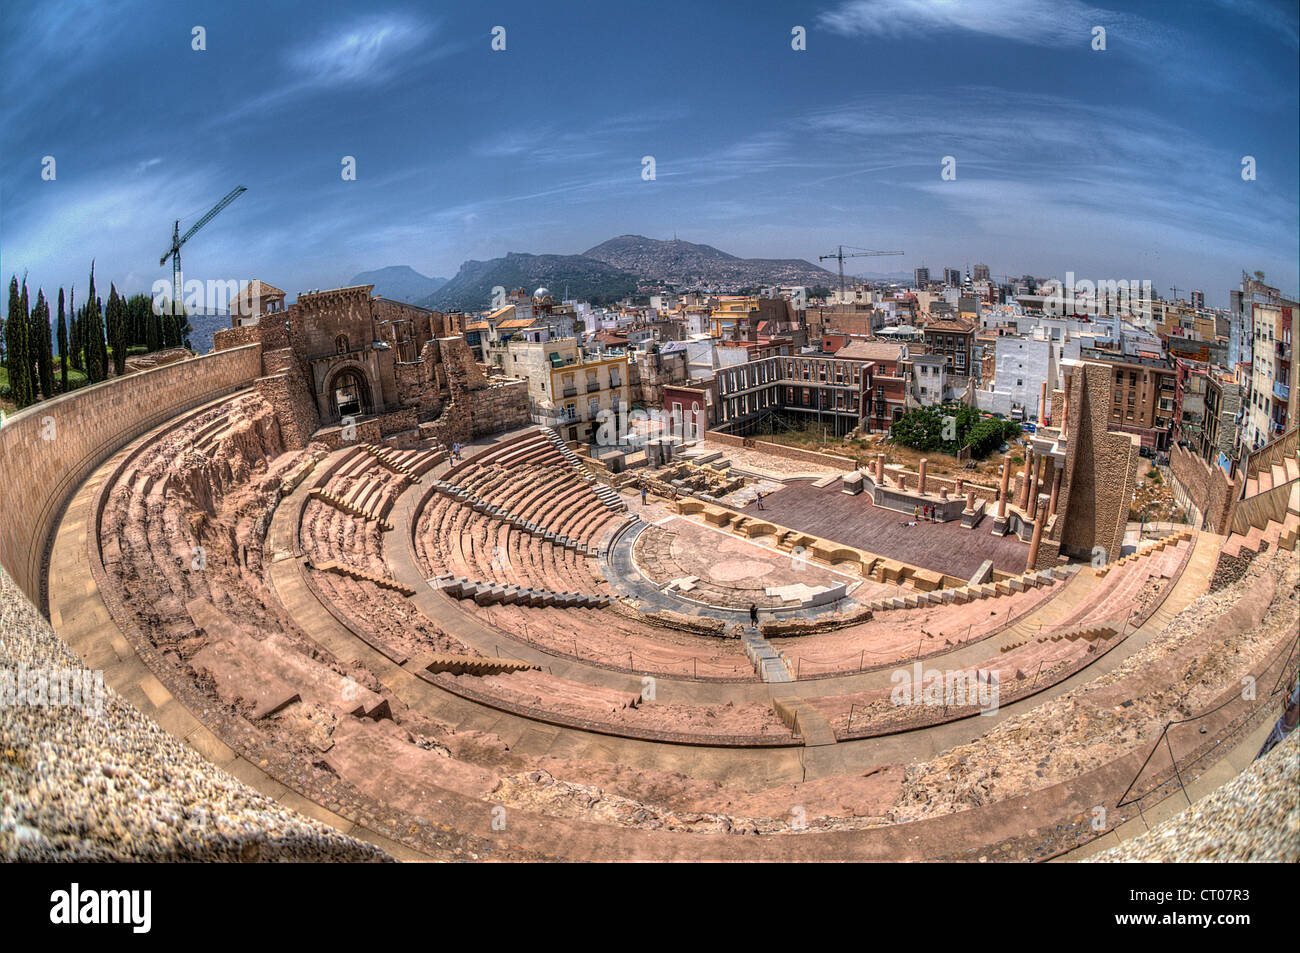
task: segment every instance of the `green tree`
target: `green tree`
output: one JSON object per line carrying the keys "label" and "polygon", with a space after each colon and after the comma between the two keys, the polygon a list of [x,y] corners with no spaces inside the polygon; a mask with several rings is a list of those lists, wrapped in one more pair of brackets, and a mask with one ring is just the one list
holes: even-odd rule
{"label": "green tree", "polygon": [[25,305],[25,295],[20,294],[18,281],[15,275],[11,280],[5,329],[6,361],[10,391],[10,397],[19,410],[31,403],[30,384],[32,367],[28,357],[27,339],[28,335],[28,321]]}
{"label": "green tree", "polygon": [[93,260],[90,275],[90,287],[87,304],[83,308],[82,317],[83,333],[84,337],[83,344],[87,378],[92,385],[108,378],[107,348],[105,339],[100,299],[95,296],[94,271]]}
{"label": "green tree", "polygon": [[61,384],[60,389],[63,394],[69,390],[68,366],[69,360],[68,353],[69,343],[68,328],[66,323],[64,293],[61,286],[58,293],[57,310],[57,338],[60,357],[61,375]]}
{"label": "green tree", "polygon": [[80,318],[80,314],[75,306],[75,284],[70,291],[69,299],[70,329],[70,360],[73,367],[80,372],[84,372],[85,368],[84,357],[84,330]]}
{"label": "green tree", "polygon": [[110,295],[106,317],[108,337],[112,353],[112,361],[115,375],[120,376],[124,374],[128,346],[128,334],[124,301],[117,294],[114,283],[110,283]]}
{"label": "green tree", "polygon": [[31,316],[31,332],[33,336],[33,355],[37,369],[37,374],[42,398],[48,400],[54,396],[54,381],[52,360],[51,329],[49,317],[49,306],[43,294],[43,289],[38,289],[38,297]]}

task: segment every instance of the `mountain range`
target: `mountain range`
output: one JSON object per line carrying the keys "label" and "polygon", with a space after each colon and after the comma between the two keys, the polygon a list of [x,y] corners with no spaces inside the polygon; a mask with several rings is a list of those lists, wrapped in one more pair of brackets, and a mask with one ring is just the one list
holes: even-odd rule
{"label": "mountain range", "polygon": [[512,252],[498,259],[466,261],[449,281],[417,303],[442,310],[474,310],[489,307],[494,287],[533,290],[543,284],[559,299],[567,291],[570,297],[608,305],[645,288],[668,286],[684,291],[708,287],[727,289],[754,288],[766,285],[833,286],[835,274],[801,259],[744,259],[710,246],[677,240],[658,240],[626,234],[597,245],[578,255],[540,255]]}
{"label": "mountain range", "polygon": [[410,303],[415,303],[432,295],[447,283],[448,279],[440,277],[428,277],[405,265],[400,265],[365,271],[353,277],[349,283],[349,286],[373,284],[375,293],[392,300]]}

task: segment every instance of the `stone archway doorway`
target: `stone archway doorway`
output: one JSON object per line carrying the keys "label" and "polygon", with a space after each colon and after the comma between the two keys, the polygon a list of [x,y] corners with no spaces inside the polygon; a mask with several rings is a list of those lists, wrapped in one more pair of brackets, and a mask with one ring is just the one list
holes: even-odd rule
{"label": "stone archway doorway", "polygon": [[373,405],[371,399],[370,389],[365,373],[354,367],[346,367],[333,374],[327,389],[332,417],[336,420],[346,416],[356,417],[371,413]]}

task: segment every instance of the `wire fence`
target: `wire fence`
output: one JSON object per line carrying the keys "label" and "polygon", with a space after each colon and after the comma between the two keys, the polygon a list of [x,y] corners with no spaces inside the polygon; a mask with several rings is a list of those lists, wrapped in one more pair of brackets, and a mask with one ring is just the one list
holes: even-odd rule
{"label": "wire fence", "polygon": [[[1167,751],[1176,780],[1189,806],[1193,803],[1183,779],[1184,772],[1204,760],[1256,714],[1259,706],[1251,706],[1230,721],[1224,730],[1220,731],[1214,743],[1200,753],[1181,762],[1175,753],[1171,737],[1171,730],[1200,722],[1242,699],[1242,694],[1234,694],[1209,710],[1186,719],[1174,719],[1167,722],[1148,755],[1115,806],[1122,807],[1141,801],[1168,781],[1155,781],[1138,795],[1133,792],[1146,769],[1162,746]],[[1288,677],[1297,651],[1297,642],[1292,642],[1281,667],[1274,685],[1264,701],[1271,699],[1289,687]]]}

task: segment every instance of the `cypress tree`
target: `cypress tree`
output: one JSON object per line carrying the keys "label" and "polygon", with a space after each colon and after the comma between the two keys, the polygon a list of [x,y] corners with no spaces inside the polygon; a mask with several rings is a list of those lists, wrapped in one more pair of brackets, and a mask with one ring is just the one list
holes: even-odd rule
{"label": "cypress tree", "polygon": [[69,335],[70,360],[73,368],[84,373],[84,365],[82,345],[83,337],[79,312],[75,306],[75,284],[70,288],[69,301],[70,328]]}
{"label": "cypress tree", "polygon": [[37,383],[35,375],[35,360],[29,303],[29,294],[24,277],[21,286],[19,317],[22,329],[20,358],[22,365],[22,402],[20,406],[27,406],[37,401]]}
{"label": "cypress tree", "polygon": [[5,329],[6,345],[6,358],[11,400],[20,409],[29,404],[27,382],[30,377],[31,369],[26,360],[27,321],[16,275],[11,280]]}
{"label": "cypress tree", "polygon": [[57,310],[57,339],[60,358],[61,373],[60,392],[65,393],[69,390],[68,367],[68,351],[69,345],[68,328],[66,323],[64,293],[61,286],[58,293]]}
{"label": "cypress tree", "polygon": [[110,283],[110,296],[107,313],[107,322],[108,334],[112,349],[112,360],[115,376],[122,376],[125,372],[125,365],[128,345],[127,340],[128,336],[124,300],[116,293],[115,284]]}
{"label": "cypress tree", "polygon": [[54,396],[54,384],[52,360],[51,331],[49,316],[49,306],[43,294],[43,289],[38,289],[38,295],[31,319],[31,327],[35,337],[33,350],[42,399],[48,400]]}
{"label": "cypress tree", "polygon": [[93,260],[90,275],[90,287],[87,304],[83,308],[82,325],[84,356],[87,377],[91,384],[98,383],[107,377],[106,362],[101,355],[100,346],[103,342],[103,330],[98,300],[95,294],[94,277],[94,264]]}

